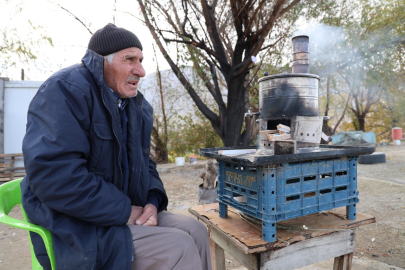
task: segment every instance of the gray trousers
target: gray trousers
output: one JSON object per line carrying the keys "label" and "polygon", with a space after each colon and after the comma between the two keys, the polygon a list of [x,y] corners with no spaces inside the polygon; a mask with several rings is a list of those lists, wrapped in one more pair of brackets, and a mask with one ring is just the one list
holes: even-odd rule
{"label": "gray trousers", "polygon": [[131,230],[134,246],[135,257],[132,266],[132,270],[211,270],[209,237],[206,227],[199,221],[191,217],[164,211],[158,214],[158,226],[127,225]]}

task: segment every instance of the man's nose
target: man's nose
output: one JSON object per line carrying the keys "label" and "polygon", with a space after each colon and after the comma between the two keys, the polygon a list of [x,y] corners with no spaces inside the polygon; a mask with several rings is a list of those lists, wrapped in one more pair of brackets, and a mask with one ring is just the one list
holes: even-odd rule
{"label": "man's nose", "polygon": [[145,75],[145,71],[142,64],[140,63],[139,63],[133,68],[132,72],[133,74],[138,76],[140,77],[144,77]]}

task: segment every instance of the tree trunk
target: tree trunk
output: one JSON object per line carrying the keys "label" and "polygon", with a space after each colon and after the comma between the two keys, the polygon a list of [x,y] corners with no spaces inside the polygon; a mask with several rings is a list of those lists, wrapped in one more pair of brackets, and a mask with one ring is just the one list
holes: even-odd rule
{"label": "tree trunk", "polygon": [[[326,97],[325,114],[323,115],[328,116],[329,110],[329,106],[330,88],[330,76],[327,76],[327,80]],[[333,135],[333,130],[329,125],[329,120],[325,120],[324,118],[322,128],[322,132],[329,136]],[[321,144],[327,144],[329,143],[322,138],[321,140]]]}
{"label": "tree trunk", "polygon": [[168,153],[167,146],[159,135],[159,134],[156,128],[154,126],[152,129],[152,141],[154,144],[152,147],[154,153],[153,158],[155,162],[160,164],[163,163],[168,163]]}
{"label": "tree trunk", "polygon": [[365,132],[365,117],[363,116],[359,116],[357,120],[358,120],[359,127],[359,131],[360,130],[364,132]]}
{"label": "tree trunk", "polygon": [[228,85],[228,95],[227,110],[224,125],[224,136],[222,139],[226,147],[237,146],[242,145],[242,128],[244,119],[245,107],[245,76],[241,76],[232,78]]}

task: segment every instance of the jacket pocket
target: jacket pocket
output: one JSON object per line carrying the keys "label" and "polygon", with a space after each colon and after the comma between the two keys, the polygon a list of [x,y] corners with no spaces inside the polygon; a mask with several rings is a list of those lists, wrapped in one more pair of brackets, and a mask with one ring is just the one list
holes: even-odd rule
{"label": "jacket pocket", "polygon": [[112,169],[108,166],[112,164],[113,152],[112,154],[113,148],[114,138],[111,126],[106,123],[93,122],[93,126],[96,137],[94,140],[96,146],[99,151],[95,161],[95,172],[100,173],[106,175],[112,174]]}
{"label": "jacket pocket", "polygon": [[113,140],[113,134],[111,126],[107,125],[109,124],[103,123],[93,122],[94,131],[99,138],[106,140]]}

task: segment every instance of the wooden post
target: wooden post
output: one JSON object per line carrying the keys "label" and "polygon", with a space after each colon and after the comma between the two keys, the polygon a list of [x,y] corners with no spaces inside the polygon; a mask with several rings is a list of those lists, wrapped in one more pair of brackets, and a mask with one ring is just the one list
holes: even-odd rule
{"label": "wooden post", "polygon": [[209,225],[208,230],[210,237],[210,252],[211,258],[212,270],[225,270],[225,259],[224,250],[219,246],[218,246],[212,238],[212,233],[211,228]]}
{"label": "wooden post", "polygon": [[9,79],[5,77],[0,77],[0,154],[3,154],[4,152],[4,132],[3,128],[4,124],[4,101],[5,85],[5,81],[8,81]]}
{"label": "wooden post", "polygon": [[15,156],[12,156],[11,159],[10,174],[10,180],[11,182],[14,178],[14,168],[15,160]]}
{"label": "wooden post", "polygon": [[335,257],[334,262],[333,270],[351,270],[353,256],[353,252],[351,253],[337,257]]}

